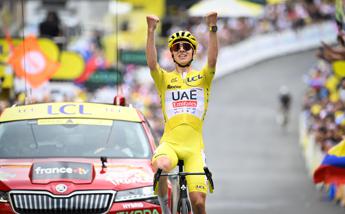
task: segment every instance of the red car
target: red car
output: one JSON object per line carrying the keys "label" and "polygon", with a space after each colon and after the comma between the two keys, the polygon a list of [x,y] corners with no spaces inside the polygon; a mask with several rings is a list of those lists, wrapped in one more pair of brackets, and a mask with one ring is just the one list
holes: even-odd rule
{"label": "red car", "polygon": [[134,108],[130,107],[90,103],[46,103],[12,107],[6,109],[0,117],[0,213],[30,213],[34,214],[43,213],[81,213],[152,214],[160,214],[161,210],[156,196],[152,189],[153,172],[150,160],[156,145],[148,123],[140,112]]}

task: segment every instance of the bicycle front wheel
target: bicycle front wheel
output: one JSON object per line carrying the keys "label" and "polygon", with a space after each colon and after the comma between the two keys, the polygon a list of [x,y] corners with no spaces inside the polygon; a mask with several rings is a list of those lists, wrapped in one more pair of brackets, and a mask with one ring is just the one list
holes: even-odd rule
{"label": "bicycle front wheel", "polygon": [[189,201],[186,199],[182,199],[180,202],[179,213],[182,214],[190,214],[191,208]]}

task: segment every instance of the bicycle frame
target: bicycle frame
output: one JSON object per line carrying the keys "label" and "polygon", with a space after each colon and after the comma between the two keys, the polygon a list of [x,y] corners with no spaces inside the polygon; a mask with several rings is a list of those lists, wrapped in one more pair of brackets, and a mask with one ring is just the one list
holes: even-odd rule
{"label": "bicycle frame", "polygon": [[204,167],[204,172],[184,172],[183,168],[184,164],[182,160],[179,160],[178,164],[179,170],[178,172],[172,173],[162,173],[162,169],[158,169],[155,175],[154,176],[154,184],[153,186],[154,190],[156,189],[160,176],[168,176],[166,177],[174,176],[178,176],[179,180],[179,189],[180,191],[178,201],[177,209],[178,213],[183,214],[190,214],[191,212],[191,204],[188,197],[187,184],[186,176],[193,175],[206,175],[208,181],[209,187],[209,191],[212,193],[214,189],[214,184],[212,178],[212,174],[207,167]]}

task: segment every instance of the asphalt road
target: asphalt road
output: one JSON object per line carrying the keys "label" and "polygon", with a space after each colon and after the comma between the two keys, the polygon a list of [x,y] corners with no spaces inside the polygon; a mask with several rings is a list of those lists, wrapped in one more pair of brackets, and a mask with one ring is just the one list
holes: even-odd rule
{"label": "asphalt road", "polygon": [[[204,132],[207,162],[214,175],[215,187],[215,192],[209,195],[207,201],[208,214],[323,214],[333,214],[344,213],[344,209],[322,198],[321,194],[314,186],[306,169],[301,147],[299,145],[299,117],[302,97],[306,86],[303,82],[302,77],[316,62],[315,51],[309,51],[268,60],[236,72],[214,81],[212,88],[209,108],[204,126]],[[275,116],[277,109],[277,95],[279,87],[283,84],[287,85],[291,90],[293,97],[293,104],[292,121],[287,131],[278,126],[275,120]]]}

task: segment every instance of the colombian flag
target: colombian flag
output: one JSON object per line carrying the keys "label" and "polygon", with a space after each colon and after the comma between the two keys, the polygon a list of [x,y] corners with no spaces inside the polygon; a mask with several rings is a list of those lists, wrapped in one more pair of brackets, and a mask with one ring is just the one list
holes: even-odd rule
{"label": "colombian flag", "polygon": [[345,184],[345,139],[328,151],[327,155],[324,158],[320,166],[315,170],[314,175],[313,174],[314,183],[321,183],[321,182],[329,184],[331,183],[334,184]]}

